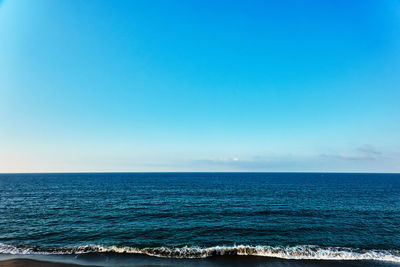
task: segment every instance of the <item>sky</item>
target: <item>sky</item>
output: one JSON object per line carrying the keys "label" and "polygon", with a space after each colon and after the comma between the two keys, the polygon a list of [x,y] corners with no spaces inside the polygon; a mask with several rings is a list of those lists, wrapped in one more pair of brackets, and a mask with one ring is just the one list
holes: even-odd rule
{"label": "sky", "polygon": [[0,172],[109,172],[210,171],[332,172],[400,172],[400,0],[320,1],[199,1],[140,1],[0,0]]}

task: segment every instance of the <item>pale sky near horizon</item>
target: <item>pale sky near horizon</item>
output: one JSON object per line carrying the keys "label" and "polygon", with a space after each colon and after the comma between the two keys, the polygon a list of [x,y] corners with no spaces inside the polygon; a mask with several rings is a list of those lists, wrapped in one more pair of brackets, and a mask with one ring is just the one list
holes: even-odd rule
{"label": "pale sky near horizon", "polygon": [[0,172],[161,171],[307,171],[354,172],[400,172],[400,1],[150,1],[128,1],[0,0]]}

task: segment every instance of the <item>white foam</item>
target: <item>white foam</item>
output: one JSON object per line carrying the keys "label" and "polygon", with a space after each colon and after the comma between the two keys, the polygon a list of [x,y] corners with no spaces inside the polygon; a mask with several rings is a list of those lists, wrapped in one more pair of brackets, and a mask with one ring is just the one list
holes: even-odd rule
{"label": "white foam", "polygon": [[17,247],[14,246],[1,243],[0,244],[0,254],[31,254],[32,250],[31,248],[27,248]]}
{"label": "white foam", "polygon": [[228,246],[217,246],[205,248],[197,247],[160,247],[146,248],[126,247],[108,246],[92,245],[46,250],[42,250],[34,248],[18,247],[0,243],[0,253],[5,254],[81,254],[94,252],[103,253],[117,253],[142,254],[159,257],[178,258],[205,258],[213,256],[234,255],[261,256],[285,259],[306,260],[370,260],[394,262],[400,263],[400,251],[396,250],[366,250],[336,247],[321,247],[309,245],[302,245],[289,247],[279,246],[250,246],[246,245]]}

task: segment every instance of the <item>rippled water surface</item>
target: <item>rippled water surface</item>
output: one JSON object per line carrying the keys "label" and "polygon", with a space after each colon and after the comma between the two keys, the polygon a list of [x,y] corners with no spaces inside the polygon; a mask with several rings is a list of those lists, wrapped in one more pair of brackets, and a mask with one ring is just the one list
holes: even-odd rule
{"label": "rippled water surface", "polygon": [[334,257],[392,257],[394,262],[400,261],[400,174],[330,174],[286,173],[107,173],[101,174],[0,174],[0,250],[5,253],[80,253],[85,251],[142,253],[151,255],[175,257],[208,257],[219,253],[259,255],[280,255],[285,258],[303,258]]}

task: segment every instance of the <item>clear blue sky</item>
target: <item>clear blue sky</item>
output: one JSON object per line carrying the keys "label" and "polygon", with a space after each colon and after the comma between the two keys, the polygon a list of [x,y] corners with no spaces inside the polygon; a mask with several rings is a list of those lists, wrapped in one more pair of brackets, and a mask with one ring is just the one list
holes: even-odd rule
{"label": "clear blue sky", "polygon": [[162,1],[135,1],[5,0],[0,2],[0,172],[117,171],[317,171],[400,172],[400,1]]}

